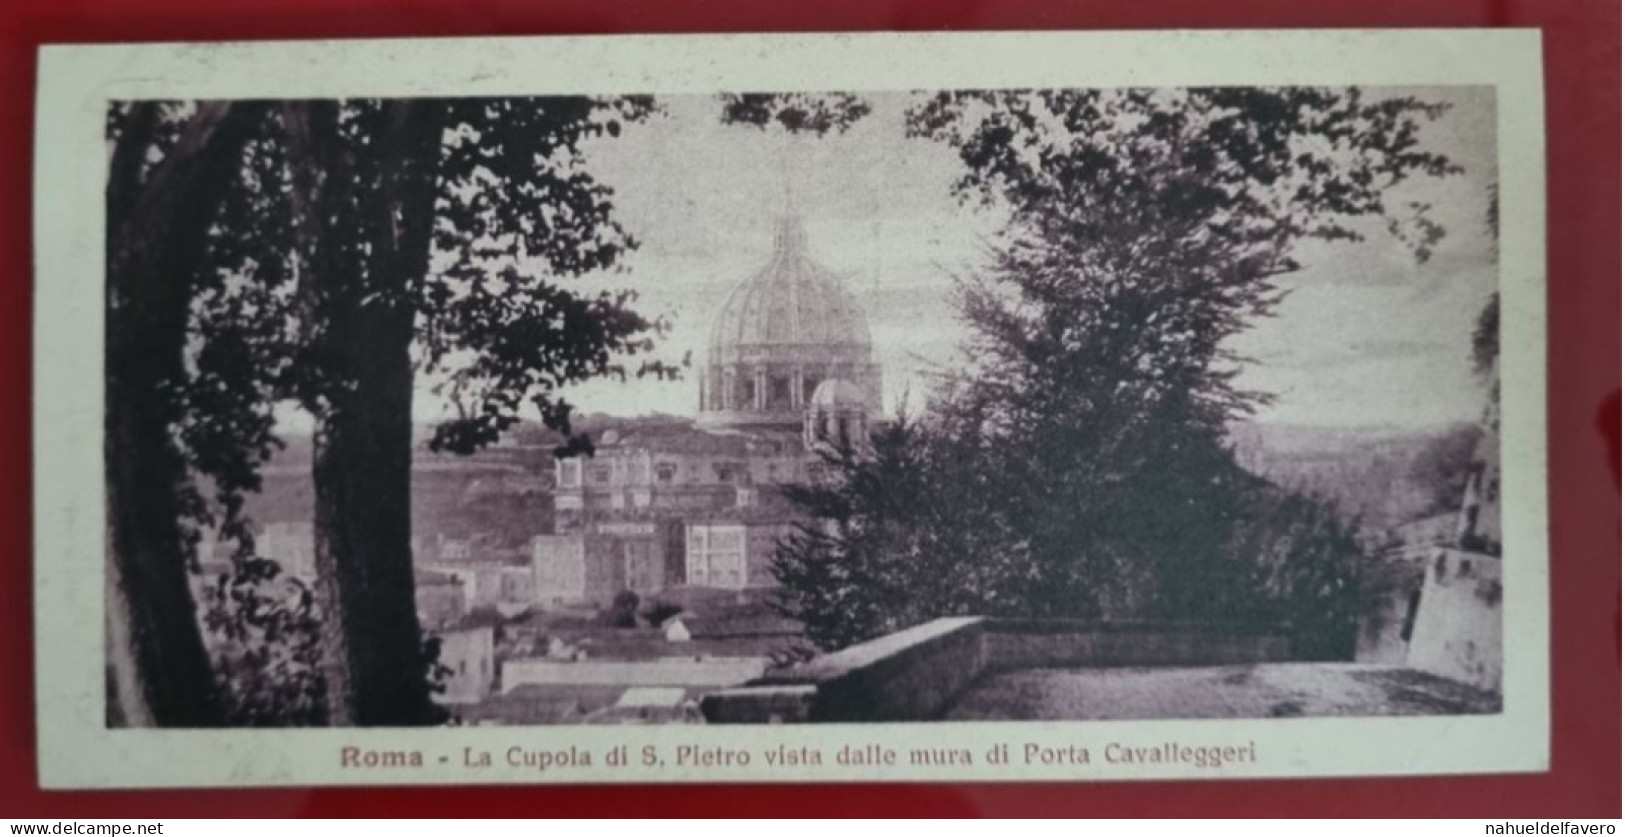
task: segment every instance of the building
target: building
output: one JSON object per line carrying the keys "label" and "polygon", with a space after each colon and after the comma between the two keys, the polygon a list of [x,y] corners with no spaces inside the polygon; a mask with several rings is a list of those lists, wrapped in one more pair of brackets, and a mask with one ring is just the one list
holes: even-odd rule
{"label": "building", "polygon": [[597,603],[601,605],[610,603],[619,592],[630,591],[644,596],[665,588],[673,579],[668,567],[668,540],[657,525],[650,524],[646,530],[599,531],[537,536],[532,542],[534,600],[543,604]]}
{"label": "building", "polygon": [[698,397],[700,426],[715,429],[760,429],[795,432],[801,429],[803,409],[822,382],[835,379],[848,381],[860,394],[870,414],[881,411],[881,369],[874,361],[869,329],[861,308],[834,273],[811,260],[806,234],[798,217],[781,217],[767,265],[741,282],[727,295],[713,325]]}
{"label": "building", "polygon": [[556,532],[600,531],[605,523],[681,521],[695,515],[755,506],[762,502],[761,487],[801,480],[806,470],[806,449],[797,436],[786,434],[759,435],[715,432],[678,424],[624,431],[608,431],[597,442],[594,456],[560,459],[555,497]]}
{"label": "building", "polygon": [[1398,545],[1384,555],[1375,572],[1367,574],[1355,659],[1363,662],[1394,663],[1495,691],[1501,690],[1503,629],[1500,510],[1499,405],[1492,397],[1482,424],[1487,429],[1478,447],[1459,511],[1406,524],[1395,533]]}
{"label": "building", "polygon": [[463,586],[457,578],[447,573],[419,569],[415,573],[415,602],[419,622],[425,630],[436,630],[454,624],[462,618],[468,609]]}
{"label": "building", "polygon": [[866,447],[871,420],[881,408],[882,378],[862,309],[835,274],[812,260],[805,231],[796,217],[781,218],[766,265],[741,281],[725,298],[715,318],[700,378],[696,421],[647,421],[601,434],[593,455],[558,460],[555,494],[555,534],[533,541],[538,597],[544,601],[600,600],[616,586],[641,592],[645,583],[634,573],[659,561],[634,556],[632,544],[614,546],[615,527],[648,523],[666,532],[662,585],[678,584],[734,590],[772,586],[771,559],[777,542],[798,519],[779,486],[806,482],[821,471],[822,456],[832,450]]}
{"label": "building", "polygon": [[421,566],[425,569],[451,576],[462,588],[467,609],[484,608],[518,609],[534,604],[537,599],[535,585],[536,577],[530,560],[519,563],[487,561],[466,563],[447,562]]}
{"label": "building", "polygon": [[719,519],[697,521],[686,524],[685,583],[694,586],[736,590],[773,586],[776,582],[770,570],[778,541],[792,531],[794,524],[788,521]]}
{"label": "building", "polygon": [[439,663],[445,667],[444,691],[434,696],[438,702],[450,704],[468,704],[483,700],[495,692],[497,672],[495,649],[494,628],[488,624],[465,624],[446,627],[437,633],[440,643]]}
{"label": "building", "polygon": [[803,418],[803,443],[808,450],[849,451],[866,449],[868,445],[868,418],[867,395],[854,385],[844,380],[828,380],[819,385],[806,407]]}

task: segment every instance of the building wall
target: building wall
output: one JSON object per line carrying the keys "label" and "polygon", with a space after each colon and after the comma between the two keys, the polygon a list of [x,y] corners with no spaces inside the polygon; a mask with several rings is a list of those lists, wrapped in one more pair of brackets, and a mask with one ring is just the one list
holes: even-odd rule
{"label": "building wall", "polygon": [[791,525],[786,523],[703,522],[687,524],[686,529],[686,583],[695,586],[735,589],[772,586],[777,583],[771,572],[771,564],[777,548],[777,541],[791,530]]}
{"label": "building wall", "polygon": [[1406,661],[1410,667],[1496,691],[1502,688],[1502,587],[1500,558],[1454,549],[1437,548],[1427,564]]}
{"label": "building wall", "polygon": [[467,606],[462,585],[448,577],[443,580],[426,581],[419,579],[415,586],[415,601],[419,619],[425,628],[432,629],[457,622],[466,612]]}
{"label": "building wall", "polygon": [[504,692],[528,685],[577,685],[719,687],[739,685],[763,674],[767,666],[766,658],[742,657],[720,657],[701,659],[686,657],[673,657],[664,659],[629,661],[595,660],[564,662],[534,658],[506,660],[502,665],[501,685]]}
{"label": "building wall", "polygon": [[616,594],[627,588],[627,582],[622,544],[617,538],[589,534],[580,536],[584,542],[585,582],[585,599],[601,605],[610,603]]}
{"label": "building wall", "polygon": [[488,626],[448,630],[440,634],[440,662],[451,671],[446,680],[446,691],[435,698],[441,703],[472,703],[483,699],[494,692],[496,675],[494,629]]}
{"label": "building wall", "polygon": [[1362,609],[1357,623],[1355,661],[1391,665],[1404,665],[1408,654],[1409,641],[1414,628],[1422,590],[1424,565],[1432,549],[1404,549],[1381,557],[1362,577]]}
{"label": "building wall", "polygon": [[314,536],[312,523],[306,522],[279,522],[268,524],[256,538],[256,551],[265,558],[275,561],[284,573],[307,581],[316,577],[314,557]]}
{"label": "building wall", "polygon": [[608,604],[616,594],[629,589],[642,595],[656,592],[668,586],[668,544],[664,528],[650,523],[647,534],[622,535],[587,532],[565,535],[539,536],[533,540],[534,581],[535,599],[542,603],[585,602]]}
{"label": "building wall", "polygon": [[746,525],[734,523],[696,523],[687,525],[686,564],[686,583],[695,586],[742,590],[747,584],[746,573]]}
{"label": "building wall", "polygon": [[585,540],[581,535],[541,535],[532,539],[532,552],[535,594],[538,602],[549,603],[580,601],[586,598]]}
{"label": "building wall", "polygon": [[777,551],[778,541],[790,533],[794,526],[786,523],[761,523],[747,526],[747,550],[746,587],[768,587],[777,585],[777,580],[773,575],[771,569],[773,558]]}

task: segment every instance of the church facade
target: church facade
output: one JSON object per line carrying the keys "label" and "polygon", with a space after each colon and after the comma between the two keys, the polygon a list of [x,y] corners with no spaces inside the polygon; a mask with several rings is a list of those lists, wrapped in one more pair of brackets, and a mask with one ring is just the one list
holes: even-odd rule
{"label": "church facade", "polygon": [[[715,315],[698,384],[695,420],[636,423],[629,429],[604,432],[595,442],[595,455],[558,460],[554,498],[556,534],[535,539],[531,548],[539,595],[543,600],[605,602],[625,588],[641,594],[678,585],[740,590],[773,586],[770,563],[776,541],[791,530],[797,517],[777,487],[805,481],[817,467],[819,446],[859,446],[867,436],[869,420],[881,409],[882,378],[863,311],[836,274],[814,261],[800,220],[788,216],[779,221],[766,265],[734,286]],[[660,555],[663,567],[650,571],[649,555]]]}

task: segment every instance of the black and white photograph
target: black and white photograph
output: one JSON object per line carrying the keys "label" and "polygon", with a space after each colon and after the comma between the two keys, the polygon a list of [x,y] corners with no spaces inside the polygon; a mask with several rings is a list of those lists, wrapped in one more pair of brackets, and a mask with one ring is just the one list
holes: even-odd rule
{"label": "black and white photograph", "polygon": [[[323,757],[338,771],[455,763],[603,765],[584,727],[683,727],[677,767],[732,766],[695,750],[726,729],[918,729],[895,757],[924,769],[999,760],[984,746],[957,748],[955,728],[975,729],[978,743],[1025,722],[1211,721],[1313,736],[1313,719],[1499,718],[1508,708],[1504,601],[1546,556],[1503,547],[1502,404],[1527,412],[1503,387],[1504,221],[1498,88],[1448,83],[796,87],[533,95],[113,96],[103,102],[103,267],[100,337],[99,469],[100,571],[101,718],[106,732],[272,728],[550,728],[547,747],[428,748],[359,738]],[[1205,745],[1194,732],[1133,742],[1015,744],[1014,762],[1219,768],[1263,761],[1252,733]],[[809,732],[790,764],[876,766],[880,751],[808,749]]]}

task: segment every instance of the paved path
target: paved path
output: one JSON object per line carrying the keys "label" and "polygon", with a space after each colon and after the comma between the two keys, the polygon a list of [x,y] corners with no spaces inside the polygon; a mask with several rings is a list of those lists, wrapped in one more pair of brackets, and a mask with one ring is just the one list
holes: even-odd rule
{"label": "paved path", "polygon": [[1499,696],[1456,682],[1404,668],[1347,663],[1281,663],[1197,668],[1131,668],[1027,670],[994,675],[973,686],[947,713],[948,720],[1247,718],[1317,716],[1475,714],[1500,712]]}

